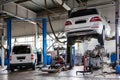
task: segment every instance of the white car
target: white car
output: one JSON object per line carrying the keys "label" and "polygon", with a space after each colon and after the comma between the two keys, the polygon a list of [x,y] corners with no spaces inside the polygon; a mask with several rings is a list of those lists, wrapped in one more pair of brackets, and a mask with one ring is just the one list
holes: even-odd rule
{"label": "white car", "polygon": [[69,13],[69,16],[65,24],[65,31],[67,35],[67,37],[73,37],[77,36],[75,37],[81,36],[81,39],[85,39],[84,38],[82,38],[86,36],[87,38],[91,37],[98,38],[98,42],[102,45],[104,45],[104,39],[105,37],[109,37],[111,29],[108,23],[105,19],[105,17],[104,17],[100,14],[96,8],[92,8],[90,9],[85,9],[79,10],[72,12]]}
{"label": "white car", "polygon": [[23,44],[25,45],[17,45],[13,46],[13,47],[10,57],[10,70],[13,71],[15,70],[13,69],[18,69],[19,67],[19,69],[23,67],[32,68],[34,71],[35,69],[35,68],[37,61],[37,55],[35,51],[35,47],[34,49],[31,45]]}

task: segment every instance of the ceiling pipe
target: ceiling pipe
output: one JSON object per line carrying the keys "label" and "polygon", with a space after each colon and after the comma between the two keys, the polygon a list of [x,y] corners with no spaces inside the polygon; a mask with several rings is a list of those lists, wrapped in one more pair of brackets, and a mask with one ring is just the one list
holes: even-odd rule
{"label": "ceiling pipe", "polygon": [[95,4],[90,4],[92,5],[87,4],[87,7],[92,7],[101,6],[109,4],[113,4],[115,2],[111,1],[105,1],[107,2],[103,2]]}
{"label": "ceiling pipe", "polygon": [[[62,6],[68,11],[72,9],[65,3],[64,2]],[[57,0],[55,1],[61,5],[62,4],[62,0]]]}
{"label": "ceiling pipe", "polygon": [[0,0],[0,5],[6,4],[6,3],[19,1],[24,1],[22,0]]}
{"label": "ceiling pipe", "polygon": [[19,0],[17,1],[14,2],[18,4],[30,1],[33,1],[31,0]]}
{"label": "ceiling pipe", "polygon": [[81,4],[83,6],[87,6],[87,4],[88,0],[76,0],[76,2],[80,5]]}

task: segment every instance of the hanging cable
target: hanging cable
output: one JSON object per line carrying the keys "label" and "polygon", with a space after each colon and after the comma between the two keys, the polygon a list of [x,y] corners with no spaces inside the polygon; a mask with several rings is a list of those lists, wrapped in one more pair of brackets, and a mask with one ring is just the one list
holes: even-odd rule
{"label": "hanging cable", "polygon": [[[40,26],[40,25],[37,21],[37,25],[42,31],[42,26]],[[47,33],[47,35],[50,35],[48,36],[54,40],[57,40],[55,39],[51,36],[51,35]]]}
{"label": "hanging cable", "polygon": [[[53,40],[55,40],[55,44],[56,43],[56,39],[55,39],[49,34],[47,33],[48,36]],[[40,22],[38,22],[36,23],[38,27],[42,30],[42,26],[38,23]],[[62,46],[59,42],[58,44]],[[48,47],[47,52],[49,49]],[[51,46],[52,46],[52,45],[51,44]]]}
{"label": "hanging cable", "polygon": [[87,1],[89,0],[76,0],[77,3],[82,5],[83,6],[87,6]]}
{"label": "hanging cable", "polygon": [[57,6],[59,5],[57,4],[55,4],[57,3],[53,0],[52,1],[52,3]]}
{"label": "hanging cable", "polygon": [[[42,6],[35,2],[36,1],[31,0],[31,4],[32,3],[36,5],[45,10],[46,8]],[[58,14],[51,10],[49,10],[47,11],[53,14],[59,16]]]}
{"label": "hanging cable", "polygon": [[61,43],[65,43],[63,42],[61,42],[55,34],[54,30],[52,26],[52,25],[49,14],[48,9],[47,2],[48,1],[44,0],[45,4],[46,11],[49,24],[53,34],[56,40]]}

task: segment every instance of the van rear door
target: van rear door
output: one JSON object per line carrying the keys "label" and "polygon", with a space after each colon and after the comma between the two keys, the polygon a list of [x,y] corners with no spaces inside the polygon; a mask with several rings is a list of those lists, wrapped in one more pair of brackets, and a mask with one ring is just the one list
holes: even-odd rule
{"label": "van rear door", "polygon": [[31,63],[32,62],[31,57],[31,46],[29,45],[20,45],[18,46],[14,46],[13,49],[11,57],[11,63],[16,63],[14,64],[19,63]]}

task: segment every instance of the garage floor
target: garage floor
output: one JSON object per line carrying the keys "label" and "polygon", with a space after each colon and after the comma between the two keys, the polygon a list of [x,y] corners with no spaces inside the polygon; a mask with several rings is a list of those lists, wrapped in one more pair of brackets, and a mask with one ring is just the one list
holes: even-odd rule
{"label": "garage floor", "polygon": [[41,72],[38,68],[36,71],[28,70],[23,70],[19,71],[11,72],[7,74],[0,74],[0,80],[120,80],[120,75],[114,73],[110,74],[112,73],[106,74],[108,73],[101,74],[101,71],[96,71],[92,74],[89,73],[83,76],[83,74],[79,73],[76,75],[76,71],[78,70],[82,70],[82,67],[78,66],[74,67],[72,70],[64,71],[57,73],[51,73]]}

